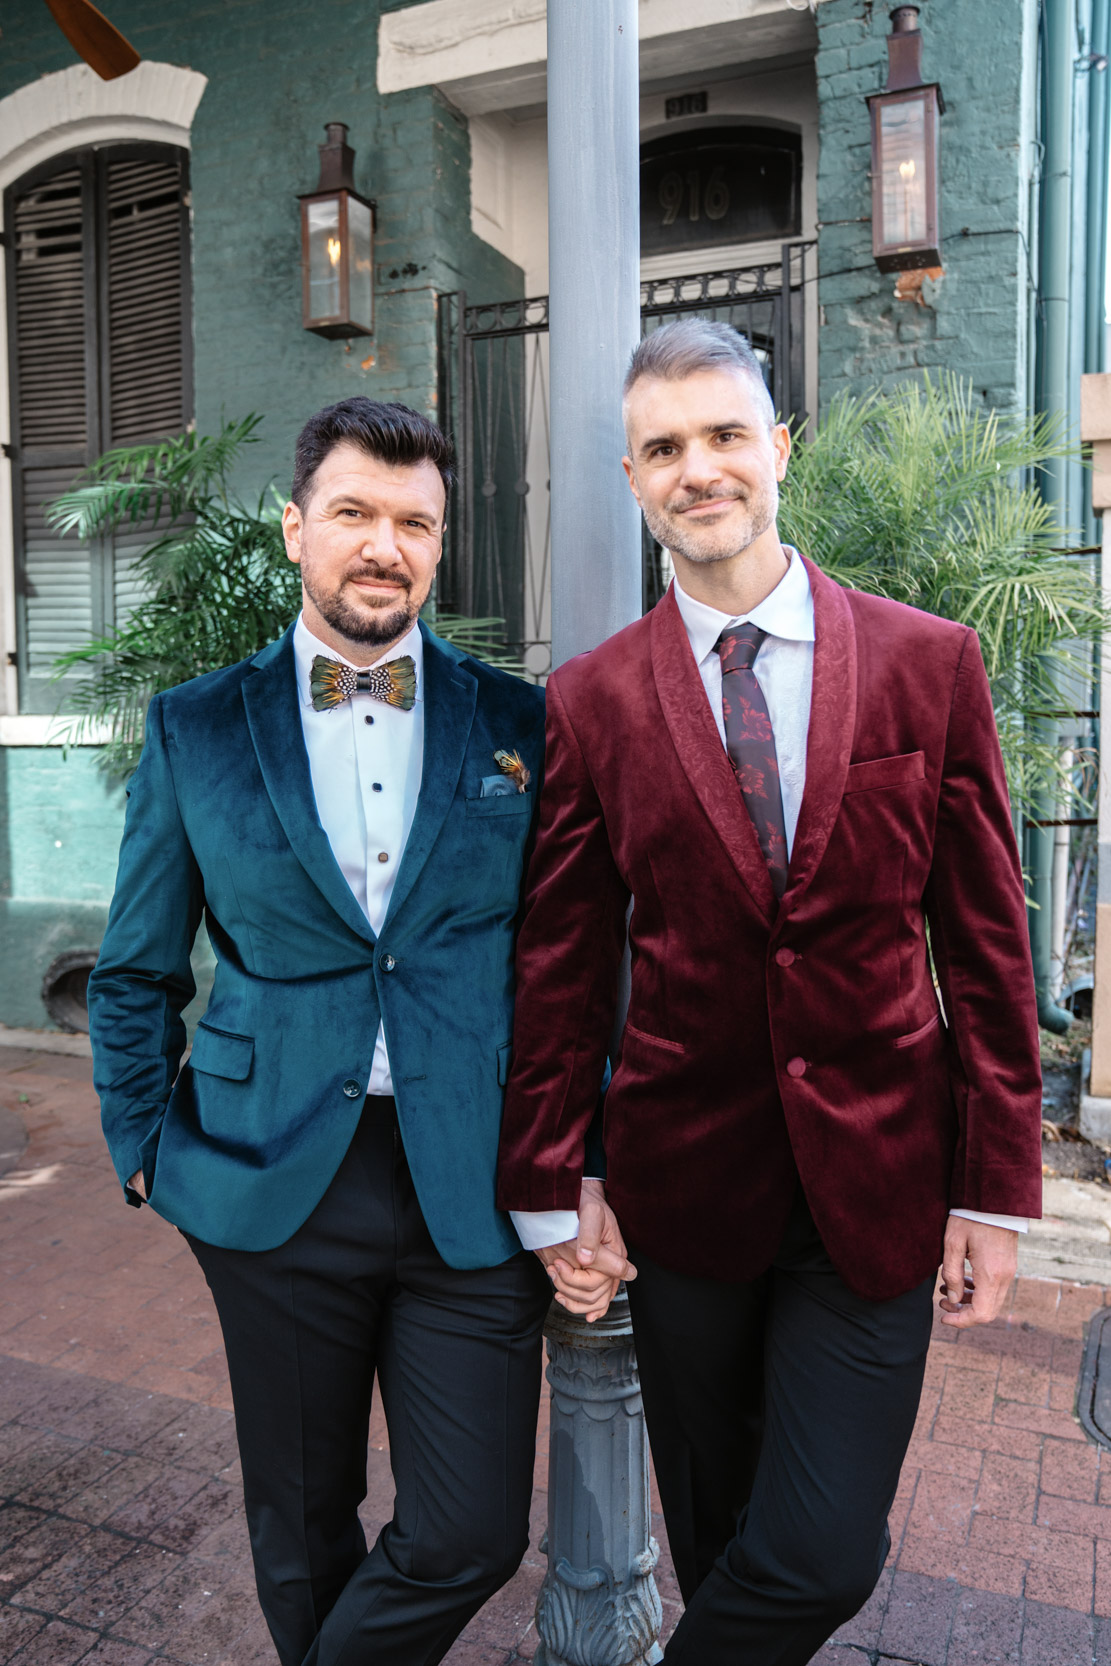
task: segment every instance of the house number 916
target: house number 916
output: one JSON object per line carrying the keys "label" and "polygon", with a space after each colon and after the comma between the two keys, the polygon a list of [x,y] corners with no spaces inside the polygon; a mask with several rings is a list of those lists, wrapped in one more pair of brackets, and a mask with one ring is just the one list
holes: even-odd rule
{"label": "house number 916", "polygon": [[698,222],[703,216],[712,221],[722,220],[729,211],[730,197],[724,167],[719,165],[712,170],[704,186],[702,171],[691,168],[681,173],[677,170],[670,170],[661,177],[659,189],[659,199],[663,212],[662,225],[672,225],[678,218],[686,200],[687,216],[691,222]]}

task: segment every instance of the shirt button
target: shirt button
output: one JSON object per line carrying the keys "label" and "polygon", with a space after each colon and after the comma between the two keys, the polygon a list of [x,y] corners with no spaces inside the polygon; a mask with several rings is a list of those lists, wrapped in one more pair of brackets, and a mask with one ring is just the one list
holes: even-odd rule
{"label": "shirt button", "polygon": [[362,1092],[360,1085],[355,1079],[349,1079],[344,1082],[342,1091],[348,1098],[353,1099],[359,1097]]}
{"label": "shirt button", "polygon": [[789,948],[780,948],[775,955],[776,963],[781,967],[788,967],[792,965],[797,957],[795,952]]}
{"label": "shirt button", "polygon": [[388,861],[389,857],[387,852],[382,851],[378,853],[377,859],[380,863],[384,863]]}
{"label": "shirt button", "polygon": [[374,721],[373,715],[368,714],[364,716],[364,720],[365,724],[369,725],[373,725]]}
{"label": "shirt button", "polygon": [[394,970],[397,963],[395,958],[392,954],[386,953],[381,956],[380,961],[380,966],[382,970],[388,973]]}
{"label": "shirt button", "polygon": [[383,791],[381,783],[372,783],[372,790],[375,792],[379,792]]}
{"label": "shirt button", "polygon": [[788,1061],[786,1068],[787,1074],[793,1078],[800,1078],[805,1075],[807,1068],[807,1062],[802,1057],[794,1057]]}

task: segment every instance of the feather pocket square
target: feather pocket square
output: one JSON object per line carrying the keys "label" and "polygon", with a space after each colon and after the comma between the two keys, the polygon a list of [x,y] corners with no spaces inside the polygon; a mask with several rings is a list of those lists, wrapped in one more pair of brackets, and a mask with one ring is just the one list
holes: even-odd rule
{"label": "feather pocket square", "polygon": [[512,782],[520,794],[525,792],[531,780],[531,773],[517,752],[500,749],[494,753],[494,759],[508,781]]}

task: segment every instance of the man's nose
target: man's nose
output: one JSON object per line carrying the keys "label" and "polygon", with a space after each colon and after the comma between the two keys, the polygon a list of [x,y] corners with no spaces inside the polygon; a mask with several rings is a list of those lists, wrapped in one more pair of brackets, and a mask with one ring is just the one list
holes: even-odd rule
{"label": "man's nose", "polygon": [[701,445],[693,445],[684,452],[681,479],[682,485],[689,489],[703,489],[721,479],[721,470],[719,460],[709,448]]}
{"label": "man's nose", "polygon": [[373,560],[384,566],[398,565],[402,559],[393,524],[385,517],[379,517],[368,527],[363,540],[360,553],[365,560]]}

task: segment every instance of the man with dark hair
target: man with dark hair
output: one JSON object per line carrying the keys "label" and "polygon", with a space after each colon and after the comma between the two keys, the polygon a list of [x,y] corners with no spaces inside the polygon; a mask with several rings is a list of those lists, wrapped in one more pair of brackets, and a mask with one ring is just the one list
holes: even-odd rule
{"label": "man with dark hair", "polygon": [[[547,1280],[494,1202],[495,1155],[511,1039],[513,934],[542,758],[542,692],[454,650],[417,620],[440,558],[452,454],[447,437],[416,412],[358,397],[317,414],[299,437],[294,492],[282,519],[288,556],[301,567],[303,611],[279,641],[244,662],[155,696],[130,800],[110,921],[88,994],[96,1080],[108,1146],[129,1203],[144,1200],[186,1234],[216,1301],[228,1357],[258,1593],[283,1666],[439,1662],[471,1615],[515,1570],[526,1546]],[[383,1399],[397,1493],[394,1515],[369,1553],[356,1511],[366,1492],[368,1419],[375,1376]],[[203,913],[217,961],[214,988],[185,1065],[182,1010],[195,992],[188,956]],[[623,1265],[600,1247],[598,1288]],[[582,1202],[588,1224],[602,1212],[587,1186]]]}
{"label": "man with dark hair", "polygon": [[629,1294],[650,1440],[685,1612],[665,1652],[675,1666],[802,1666],[871,1593],[890,1545],[885,1524],[918,1407],[940,1260],[942,1324],[962,1329],[998,1315],[1015,1271],[1017,1232],[1041,1209],[1039,1044],[1023,890],[987,680],[974,632],[878,597],[845,591],[779,538],[776,516],[791,436],[775,419],[753,355],[729,327],[694,321],[662,327],[635,352],[625,389],[628,479],[651,531],[672,554],[676,582],[653,612],[549,679],[546,778],[519,942],[515,1061],[505,1111],[498,1200],[508,1209],[568,1211],[554,1273],[562,1302],[576,1312],[595,1303],[573,1228],[592,1093],[612,1026],[630,900],[633,975],[627,1025],[605,1108],[607,1194],[639,1272]]}

